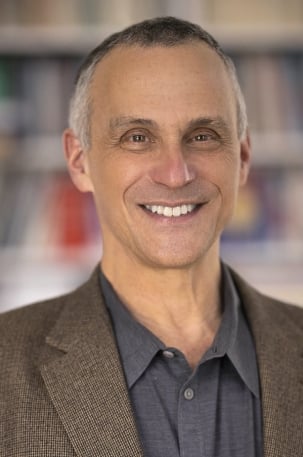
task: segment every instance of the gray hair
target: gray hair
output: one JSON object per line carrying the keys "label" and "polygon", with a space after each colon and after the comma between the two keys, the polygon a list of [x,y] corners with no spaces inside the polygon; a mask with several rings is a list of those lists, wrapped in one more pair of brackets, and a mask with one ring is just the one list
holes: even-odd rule
{"label": "gray hair", "polygon": [[69,125],[77,136],[81,144],[84,149],[89,149],[90,145],[90,122],[92,107],[92,101],[89,95],[89,90],[96,66],[104,56],[116,47],[127,46],[138,46],[145,47],[160,46],[171,47],[190,42],[202,41],[215,51],[224,63],[232,83],[237,105],[237,127],[239,140],[243,138],[247,127],[247,118],[245,101],[238,80],[235,67],[230,57],[226,55],[216,40],[207,32],[199,26],[190,22],[172,17],[161,17],[140,22],[129,27],[106,38],[103,42],[90,52],[81,65],[76,78],[74,92],[72,96],[70,104]]}

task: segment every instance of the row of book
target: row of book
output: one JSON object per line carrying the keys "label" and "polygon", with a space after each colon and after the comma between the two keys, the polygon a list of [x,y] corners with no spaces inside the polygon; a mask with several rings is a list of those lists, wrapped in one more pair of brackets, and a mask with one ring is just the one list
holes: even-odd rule
{"label": "row of book", "polygon": [[261,0],[231,0],[227,2],[223,0],[145,0],[138,1],[134,0],[110,0],[66,0],[53,0],[49,2],[38,0],[1,0],[0,24],[15,23],[28,25],[79,24],[103,23],[111,24],[115,23],[124,24],[150,17],[169,14],[197,21],[205,21],[219,23],[276,23],[291,23],[303,20],[303,8],[301,0],[278,0],[265,2]]}
{"label": "row of book", "polygon": [[234,217],[229,226],[226,230],[223,237],[224,241],[244,241],[289,240],[297,242],[302,242],[303,227],[303,207],[301,203],[303,192],[303,169],[301,168],[287,170],[279,169],[262,169],[252,170],[247,184],[241,191],[239,195],[236,211]]}
{"label": "row of book", "polygon": [[78,64],[78,60],[71,58],[62,59],[34,58],[23,59],[4,58],[0,60],[0,133],[4,133],[16,135],[37,134],[37,133],[52,134],[60,132],[66,123],[69,98],[73,87],[73,82]]}
{"label": "row of book", "polygon": [[[101,237],[94,204],[91,194],[80,193],[72,184],[68,175],[61,173],[47,174],[35,173],[23,175],[17,174],[3,175],[0,181],[0,246],[25,246],[43,248],[55,247],[60,249],[93,246],[100,243]],[[242,242],[247,241],[295,240],[302,241],[303,225],[303,208],[302,204],[303,186],[303,171],[287,172],[279,170],[253,171],[247,186],[242,189],[234,218],[224,235],[224,241]]]}
{"label": "row of book", "polygon": [[106,0],[71,0],[55,0],[48,2],[37,0],[2,0],[1,4],[2,12],[0,23],[5,24],[15,23],[23,25],[60,25],[115,24],[123,25],[149,17],[167,14],[167,5],[170,0],[143,0],[139,2],[135,0],[112,0],[109,2]]}
{"label": "row of book", "polygon": [[[68,105],[79,60],[75,58],[50,58],[16,59],[3,57],[0,61],[0,134],[24,135],[41,134],[59,134],[66,124]],[[274,131],[303,131],[303,53],[290,55],[265,55],[235,56],[235,63],[238,69],[239,77],[247,103],[249,119],[252,130],[263,132]]]}
{"label": "row of book", "polygon": [[28,247],[42,249],[55,248],[65,250],[72,248],[80,248],[84,246],[94,246],[100,242],[100,232],[97,220],[96,213],[91,194],[78,192],[71,182],[70,178],[63,173],[53,174],[32,173],[28,174],[14,174],[10,173],[3,175],[0,179],[0,246]]}
{"label": "row of book", "polygon": [[280,131],[291,130],[289,131],[303,130],[303,54],[289,54],[284,56],[261,54],[251,56],[235,56],[234,60],[238,73],[240,82],[247,104],[249,123],[253,131]]}

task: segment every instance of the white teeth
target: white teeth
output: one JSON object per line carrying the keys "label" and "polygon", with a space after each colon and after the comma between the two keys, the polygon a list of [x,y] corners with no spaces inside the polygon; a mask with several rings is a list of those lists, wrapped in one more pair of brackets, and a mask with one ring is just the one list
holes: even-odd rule
{"label": "white teeth", "polygon": [[167,217],[172,217],[173,213],[173,208],[169,207],[164,207],[163,215]]}
{"label": "white teeth", "polygon": [[167,206],[155,205],[145,205],[146,210],[147,209],[153,213],[160,215],[164,215],[166,217],[178,217],[184,215],[185,215],[191,212],[195,209],[196,205],[192,204],[187,204],[189,205],[182,204],[184,205],[172,207]]}
{"label": "white teeth", "polygon": [[186,214],[187,212],[187,205],[182,205],[181,208],[181,214]]}
{"label": "white teeth", "polygon": [[181,212],[181,207],[174,207],[172,211],[174,217],[176,217],[180,216]]}

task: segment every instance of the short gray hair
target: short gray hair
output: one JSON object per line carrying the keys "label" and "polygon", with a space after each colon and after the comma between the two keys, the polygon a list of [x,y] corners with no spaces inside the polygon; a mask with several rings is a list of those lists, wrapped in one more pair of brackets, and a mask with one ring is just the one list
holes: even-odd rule
{"label": "short gray hair", "polygon": [[90,52],[81,65],[76,78],[74,91],[70,102],[69,125],[77,136],[83,148],[87,150],[90,146],[90,122],[92,107],[92,101],[89,95],[89,90],[96,66],[105,55],[115,48],[123,46],[136,46],[146,47],[159,46],[172,47],[190,42],[202,41],[215,51],[224,63],[232,83],[237,105],[237,124],[238,136],[240,139],[244,136],[247,126],[247,122],[246,105],[238,80],[235,67],[231,59],[222,49],[217,41],[206,31],[199,26],[190,22],[172,17],[161,17],[139,22],[119,32],[112,34],[93,50]]}

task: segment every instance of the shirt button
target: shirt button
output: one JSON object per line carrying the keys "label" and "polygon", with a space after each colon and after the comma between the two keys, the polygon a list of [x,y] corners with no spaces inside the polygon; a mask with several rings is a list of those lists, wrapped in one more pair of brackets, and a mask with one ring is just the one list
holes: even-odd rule
{"label": "shirt button", "polygon": [[184,394],[184,398],[187,400],[192,400],[194,397],[194,390],[191,388],[187,388],[186,390],[185,388]]}
{"label": "shirt button", "polygon": [[163,356],[166,358],[170,359],[174,358],[175,355],[172,351],[166,350],[163,351]]}

